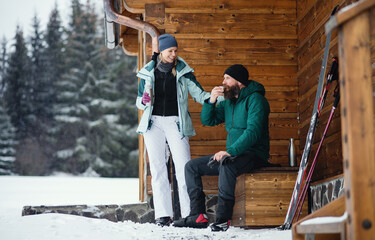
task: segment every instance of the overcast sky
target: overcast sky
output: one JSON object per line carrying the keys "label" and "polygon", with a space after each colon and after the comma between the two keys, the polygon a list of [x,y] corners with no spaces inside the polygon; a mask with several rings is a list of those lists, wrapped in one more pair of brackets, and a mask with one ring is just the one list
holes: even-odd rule
{"label": "overcast sky", "polygon": [[[32,27],[31,26],[33,16],[37,13],[40,23],[41,29],[45,30],[49,17],[50,12],[53,8],[56,2],[60,13],[60,16],[64,25],[68,24],[68,18],[70,14],[70,10],[71,0],[4,0],[0,0],[0,42],[3,38],[5,36],[8,41],[14,38],[17,24],[21,26],[24,32],[24,37],[29,36],[31,32]],[[102,0],[91,0],[97,8],[102,8]],[[80,3],[85,3],[87,0],[81,0]]]}

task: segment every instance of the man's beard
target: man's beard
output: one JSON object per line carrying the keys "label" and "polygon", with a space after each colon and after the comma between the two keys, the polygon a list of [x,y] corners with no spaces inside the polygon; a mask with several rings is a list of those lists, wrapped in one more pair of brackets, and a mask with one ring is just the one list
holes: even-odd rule
{"label": "man's beard", "polygon": [[224,97],[226,100],[230,100],[233,104],[234,103],[237,101],[238,95],[239,95],[241,90],[239,86],[237,85],[233,85],[235,86],[225,86],[224,91]]}

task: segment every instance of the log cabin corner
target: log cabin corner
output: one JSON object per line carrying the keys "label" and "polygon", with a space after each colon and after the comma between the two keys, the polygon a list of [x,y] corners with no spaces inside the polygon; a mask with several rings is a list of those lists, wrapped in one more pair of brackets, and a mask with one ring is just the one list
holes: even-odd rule
{"label": "log cabin corner", "polygon": [[[318,157],[303,215],[308,219],[316,212],[315,216],[337,216],[347,212],[349,216],[344,222],[345,239],[374,239],[375,229],[374,125],[375,45],[375,0],[275,0],[263,1],[235,0],[185,1],[163,0],[103,0],[106,20],[106,44],[108,48],[121,47],[126,54],[138,57],[138,70],[151,58],[153,51],[157,51],[157,36],[162,33],[173,34],[179,43],[179,56],[183,57],[195,71],[195,76],[206,92],[221,83],[223,71],[229,66],[236,63],[243,64],[249,70],[250,78],[264,84],[271,108],[270,123],[270,162],[283,166],[275,171],[256,172],[238,179],[236,194],[242,202],[236,204],[237,211],[245,213],[238,218],[237,225],[245,227],[258,226],[272,226],[283,223],[293,188],[297,169],[289,167],[288,156],[289,139],[293,138],[295,142],[298,164],[302,156],[316,92],[326,38],[325,26],[334,7],[338,5],[340,11],[336,20],[344,22],[358,14],[366,13],[367,21],[352,26],[365,26],[368,42],[361,42],[368,51],[368,55],[354,54],[350,60],[350,47],[345,41],[345,26],[331,29],[332,33],[328,59],[339,55],[341,87],[354,72],[361,73],[360,64],[351,64],[350,61],[367,61],[363,76],[368,76],[365,84],[360,89],[350,85],[340,88],[342,99],[334,115]],[[201,105],[189,98],[189,108],[197,134],[190,141],[192,158],[208,155],[223,149],[225,145],[226,133],[223,126],[211,127],[203,126],[200,120]],[[139,141],[139,157],[140,201],[148,201],[151,191],[147,154],[141,135]],[[315,154],[329,117],[333,100],[331,87],[317,127],[309,162]],[[284,188],[283,192],[276,192],[269,204],[278,209],[274,215],[259,219],[247,215],[266,211],[250,199],[258,198],[262,201],[267,192],[280,191]],[[358,155],[353,148],[364,141],[357,136],[358,131],[367,131],[366,144],[361,146],[362,155]],[[215,178],[206,178],[205,193],[215,193]],[[303,239],[304,234],[311,236],[311,232],[298,232],[297,223],[293,227],[293,239]],[[357,107],[352,105],[356,101],[363,106],[355,118],[349,118],[354,114],[347,112]],[[348,7],[357,8],[345,21],[340,18]],[[336,239],[326,231],[316,239]],[[251,188],[259,189],[260,195],[247,196]],[[361,205],[355,200],[360,197],[360,191],[367,191]],[[355,122],[365,111],[367,118],[361,123]],[[362,167],[354,166],[353,161],[361,162],[355,157],[361,157]],[[358,91],[351,94],[348,88],[354,88]],[[357,212],[365,215],[366,210],[370,216],[360,216]],[[335,234],[338,240],[343,235]],[[358,66],[353,71],[351,65]],[[363,34],[355,31],[351,34]],[[287,196],[281,201],[281,195]]]}

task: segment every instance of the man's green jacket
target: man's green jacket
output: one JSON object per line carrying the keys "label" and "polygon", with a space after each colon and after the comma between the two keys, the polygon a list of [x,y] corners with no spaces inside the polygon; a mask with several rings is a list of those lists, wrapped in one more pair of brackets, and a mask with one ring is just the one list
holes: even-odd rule
{"label": "man's green jacket", "polygon": [[218,103],[217,106],[209,104],[208,100],[205,101],[201,114],[201,120],[204,125],[210,126],[214,126],[225,122],[225,126],[227,133],[226,151],[232,156],[238,156],[247,151],[253,151],[257,156],[265,161],[268,161],[269,155],[269,121],[268,119],[270,111],[269,103],[265,97],[265,90],[262,84],[254,81],[251,81],[247,87],[242,88],[236,103],[232,103],[229,99]]}

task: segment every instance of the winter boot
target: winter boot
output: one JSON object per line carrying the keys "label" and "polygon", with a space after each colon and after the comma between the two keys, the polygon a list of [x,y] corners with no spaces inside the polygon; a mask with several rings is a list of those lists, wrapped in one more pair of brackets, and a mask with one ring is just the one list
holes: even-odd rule
{"label": "winter boot", "polygon": [[208,226],[208,218],[206,214],[200,213],[202,214],[192,215],[187,217],[183,219],[174,221],[172,225],[176,227],[181,227],[200,228],[207,228]]}
{"label": "winter boot", "polygon": [[163,227],[165,226],[169,226],[172,221],[170,217],[159,217],[161,218],[157,218],[155,221],[155,223],[159,226]]}
{"label": "winter boot", "polygon": [[220,222],[217,221],[213,223],[210,225],[211,231],[217,232],[218,231],[227,231],[230,225],[230,220],[226,221]]}

